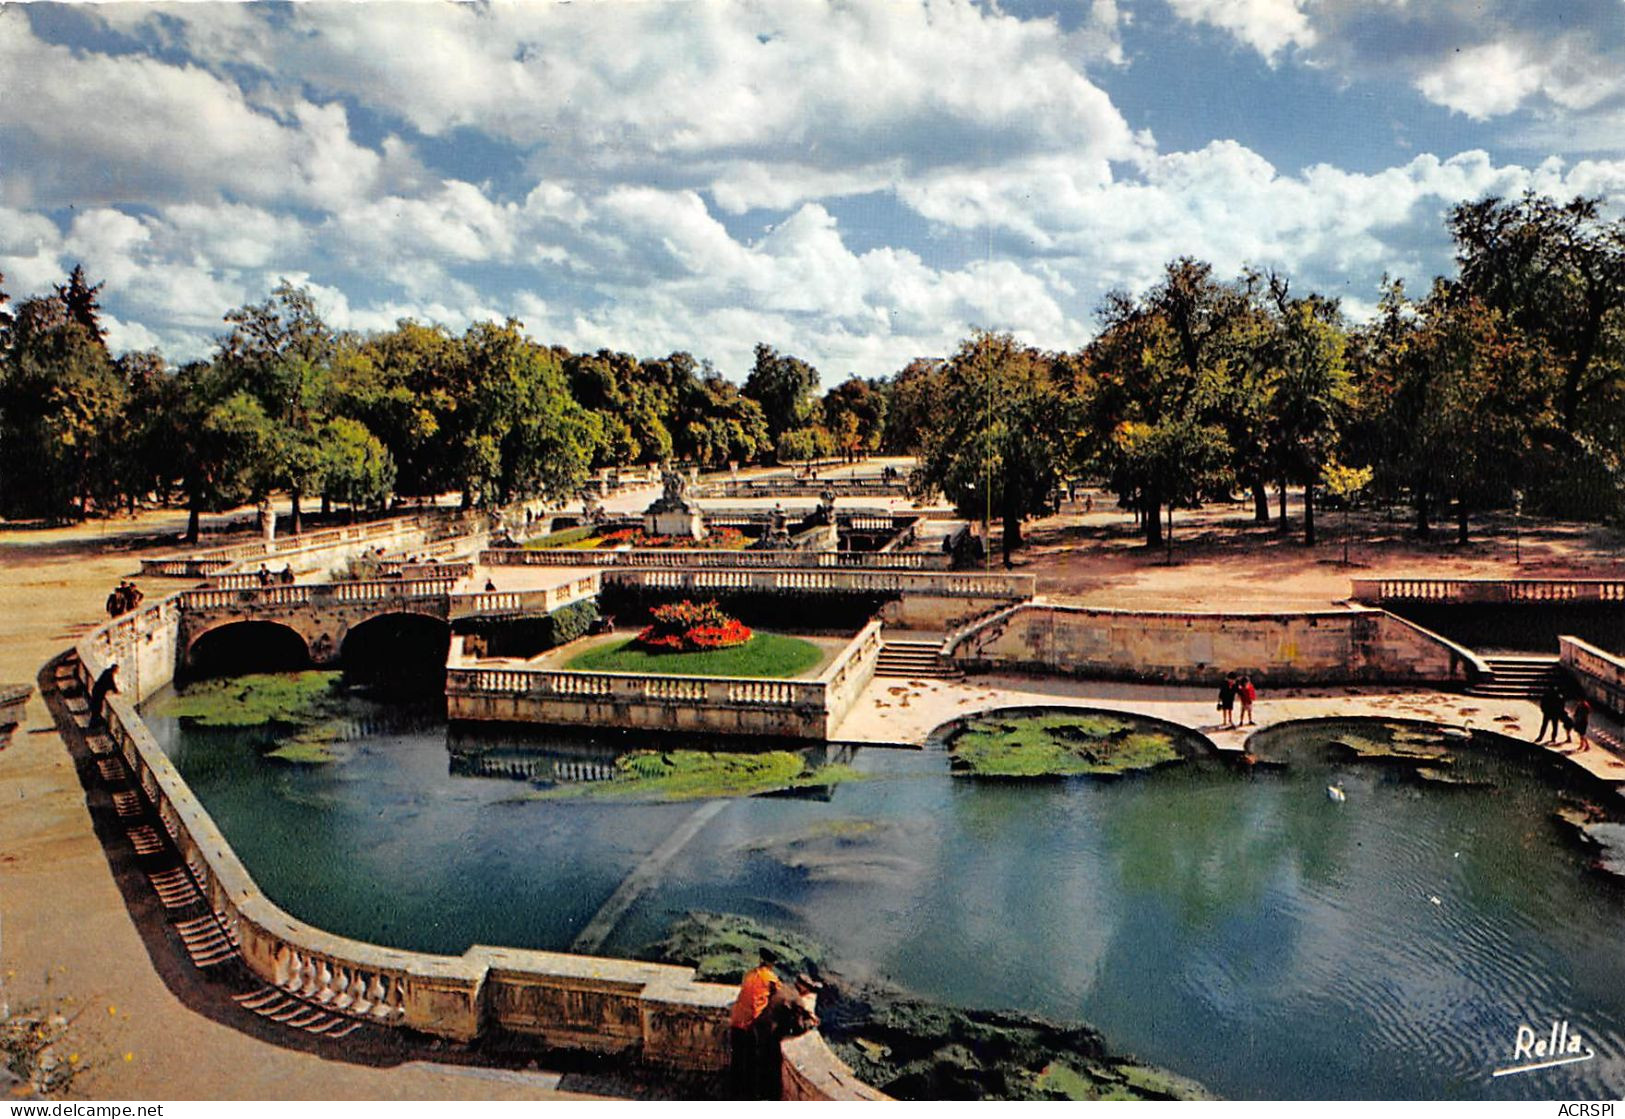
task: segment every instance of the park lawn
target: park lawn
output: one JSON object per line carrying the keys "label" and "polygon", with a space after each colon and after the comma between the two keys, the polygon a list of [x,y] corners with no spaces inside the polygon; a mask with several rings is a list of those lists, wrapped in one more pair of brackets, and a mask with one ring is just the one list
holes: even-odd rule
{"label": "park lawn", "polygon": [[596,646],[575,656],[564,666],[573,670],[696,676],[724,676],[783,679],[798,676],[819,666],[826,653],[817,643],[800,638],[757,631],[749,642],[732,648],[691,652],[650,651],[635,646],[631,637]]}
{"label": "park lawn", "polygon": [[1081,775],[1111,775],[1151,768],[1181,759],[1170,734],[1154,730],[1137,730],[1134,720],[1081,712],[1026,715],[992,715],[971,720],[951,743],[953,771],[980,777],[1013,778],[1048,778]]}

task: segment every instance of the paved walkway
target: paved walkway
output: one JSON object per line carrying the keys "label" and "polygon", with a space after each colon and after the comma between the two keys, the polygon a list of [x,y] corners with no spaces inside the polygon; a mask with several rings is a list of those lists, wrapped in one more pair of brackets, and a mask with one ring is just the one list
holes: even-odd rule
{"label": "paved walkway", "polygon": [[[1240,751],[1253,731],[1293,720],[1361,716],[1422,720],[1448,726],[1488,730],[1517,739],[1531,740],[1539,727],[1539,712],[1533,701],[1484,698],[1424,688],[1398,689],[1377,687],[1297,688],[1261,693],[1255,708],[1256,727],[1228,729],[1218,725],[1215,688],[1157,686],[1100,681],[990,674],[955,681],[876,677],[861,694],[833,737],[844,742],[918,746],[943,723],[1000,707],[1041,706],[1086,707],[1143,714],[1177,724],[1205,735],[1221,749]],[[1603,781],[1625,783],[1625,761],[1595,744],[1567,758]]]}

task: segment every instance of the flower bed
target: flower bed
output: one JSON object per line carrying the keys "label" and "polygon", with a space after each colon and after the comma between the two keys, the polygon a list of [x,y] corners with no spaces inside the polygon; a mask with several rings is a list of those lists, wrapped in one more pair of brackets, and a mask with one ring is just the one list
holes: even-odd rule
{"label": "flower bed", "polygon": [[637,528],[623,528],[603,535],[593,546],[598,548],[669,549],[744,550],[753,540],[737,528],[728,527],[711,528],[703,541],[691,538],[648,534]]}
{"label": "flower bed", "polygon": [[642,630],[634,640],[634,644],[651,651],[690,652],[733,648],[748,643],[753,635],[751,629],[722,610],[716,600],[700,604],[686,600],[655,607],[651,612],[655,622]]}

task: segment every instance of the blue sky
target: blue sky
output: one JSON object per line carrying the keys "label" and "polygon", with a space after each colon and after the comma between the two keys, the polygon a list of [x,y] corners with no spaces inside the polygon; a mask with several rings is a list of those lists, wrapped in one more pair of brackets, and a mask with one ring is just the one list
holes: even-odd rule
{"label": "blue sky", "polygon": [[1035,345],[1071,349],[1089,340],[1103,293],[1145,287],[1175,255],[1197,255],[1228,276],[1247,266],[1284,270],[1298,289],[1337,294],[1355,319],[1370,312],[1383,273],[1404,276],[1416,291],[1452,263],[1442,216],[1455,201],[1526,190],[1625,199],[1625,0],[1008,0],[1004,5],[901,0],[453,5],[315,2],[296,6],[198,3],[0,6],[0,210],[0,268],[12,297],[45,290],[79,261],[101,280],[114,349],[160,347],[173,361],[207,354],[229,308],[262,298],[282,276],[310,285],[332,324],[369,331],[409,316],[452,326],[513,315],[541,341],[654,356],[685,349],[741,379],[758,340],[812,360],[826,379],[891,373],[916,356],[947,353],[974,326],[1010,330]]}

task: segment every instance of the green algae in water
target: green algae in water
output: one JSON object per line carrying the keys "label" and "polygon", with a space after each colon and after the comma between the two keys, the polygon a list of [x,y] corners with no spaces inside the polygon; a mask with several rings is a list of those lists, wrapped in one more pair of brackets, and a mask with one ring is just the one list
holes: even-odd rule
{"label": "green algae in water", "polygon": [[897,988],[873,982],[850,982],[828,970],[826,949],[800,936],[733,914],[690,912],[677,920],[663,939],[644,948],[640,958],[695,967],[704,981],[736,983],[756,964],[760,947],[772,950],[780,960],[777,969],[786,979],[798,972],[818,973],[827,984],[818,1004],[822,1032],[840,1058],[865,1082],[904,1099],[1211,1099],[1199,1084],[1111,1052],[1099,1031],[1080,1023],[1057,1023],[1035,1016],[1011,1012],[964,1009],[907,995]]}
{"label": "green algae in water", "polygon": [[337,687],[340,671],[309,671],[290,673],[260,673],[192,682],[154,702],[153,713],[160,716],[187,719],[206,727],[252,727],[278,723],[298,725],[339,715],[347,706]]}
{"label": "green algae in water", "polygon": [[974,776],[1008,778],[1043,778],[1079,775],[1111,775],[1149,769],[1181,759],[1172,735],[1161,731],[1138,730],[1136,721],[1100,714],[1047,713],[1035,715],[995,716],[972,719],[950,744],[955,771]]}
{"label": "green algae in water", "polygon": [[352,701],[338,687],[342,672],[313,670],[293,673],[261,673],[197,681],[154,701],[152,712],[158,716],[187,720],[197,726],[216,729],[292,727],[298,732],[265,756],[296,764],[322,764],[337,759],[332,746],[346,735]]}
{"label": "green algae in water", "polygon": [[831,786],[858,776],[854,770],[844,765],[813,766],[801,754],[789,751],[746,753],[691,751],[637,751],[616,758],[614,776],[608,781],[559,785],[536,794],[538,799],[613,799],[671,801],[751,796],[782,790]]}
{"label": "green algae in water", "polygon": [[825,960],[825,952],[819,945],[784,930],[769,928],[742,916],[701,911],[685,914],[674,922],[663,939],[647,946],[637,954],[640,959],[694,967],[698,978],[706,982],[736,983],[759,962],[759,949],[768,948],[778,957],[780,970],[791,975],[806,971],[818,971]]}

